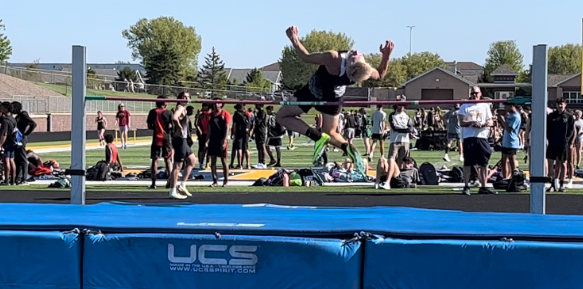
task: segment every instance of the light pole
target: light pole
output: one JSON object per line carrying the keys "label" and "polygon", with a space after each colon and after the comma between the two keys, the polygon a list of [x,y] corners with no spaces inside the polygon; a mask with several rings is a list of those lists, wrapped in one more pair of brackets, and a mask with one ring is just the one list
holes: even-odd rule
{"label": "light pole", "polygon": [[414,27],[415,29],[415,26],[407,26],[410,30],[410,49],[409,56],[413,55],[412,54],[412,31]]}

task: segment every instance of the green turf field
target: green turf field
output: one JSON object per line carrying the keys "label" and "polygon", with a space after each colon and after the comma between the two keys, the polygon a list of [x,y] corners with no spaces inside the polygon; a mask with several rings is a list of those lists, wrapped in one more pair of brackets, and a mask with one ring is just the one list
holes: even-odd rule
{"label": "green turf field", "polygon": [[[287,150],[287,137],[284,141],[284,145],[282,148],[282,166],[291,169],[306,168],[311,166],[311,159],[313,151],[313,145],[308,143],[306,137],[300,137],[295,140],[296,150]],[[150,166],[150,150],[149,146],[143,146],[139,147],[130,147],[124,150],[120,149],[119,152],[124,167],[146,166]],[[443,160],[444,151],[412,151],[411,155],[416,160],[419,165],[425,162],[429,162],[439,167],[444,165],[450,168],[455,165],[460,165],[459,156],[456,152],[450,153],[451,162],[448,163]],[[64,167],[70,167],[70,152],[41,153],[42,159],[55,159]],[[87,165],[92,165],[106,157],[103,149],[89,150],[86,153],[87,161]],[[339,149],[337,153],[330,149],[329,152],[329,162],[332,161],[342,162],[345,158]],[[255,147],[255,143],[252,142],[248,144],[251,154],[251,165],[257,164],[257,151]],[[362,153],[364,149],[363,139],[355,139],[354,143]],[[377,145],[372,165],[374,166],[380,156],[380,151]],[[495,152],[491,159],[491,163],[495,164],[501,157],[499,152]],[[193,152],[197,152],[199,144],[195,143],[192,148]],[[524,153],[520,152],[517,157],[521,161],[524,157]],[[389,146],[387,141],[385,145],[385,156],[387,155]],[[526,170],[526,165],[522,160],[519,165]]]}

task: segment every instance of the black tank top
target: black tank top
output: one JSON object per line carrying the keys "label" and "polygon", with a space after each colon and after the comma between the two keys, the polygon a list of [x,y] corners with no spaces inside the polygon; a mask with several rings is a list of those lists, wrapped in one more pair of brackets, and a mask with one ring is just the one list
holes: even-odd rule
{"label": "black tank top", "polygon": [[342,61],[341,71],[340,75],[333,75],[329,73],[324,65],[319,66],[318,70],[313,74],[307,84],[295,93],[296,97],[305,99],[307,97],[325,101],[341,101],[341,99],[344,95],[346,86],[354,84],[356,82],[351,81],[346,74],[345,68],[346,58],[345,59],[346,53],[341,53]]}

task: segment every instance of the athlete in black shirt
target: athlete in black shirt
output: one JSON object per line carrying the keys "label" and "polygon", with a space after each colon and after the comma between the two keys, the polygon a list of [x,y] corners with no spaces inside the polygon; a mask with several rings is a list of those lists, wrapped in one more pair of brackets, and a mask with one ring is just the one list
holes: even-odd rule
{"label": "athlete in black shirt", "polygon": [[257,112],[255,116],[254,127],[254,138],[256,146],[258,153],[258,163],[256,168],[261,169],[266,169],[267,167],[265,163],[266,148],[267,134],[267,115],[263,108],[263,105],[257,104],[256,106]]}
{"label": "athlete in black shirt", "polygon": [[[233,140],[232,145],[232,152],[231,163],[230,167],[241,169],[244,159],[246,163],[246,168],[249,169],[249,154],[248,145],[251,126],[251,122],[249,114],[245,110],[242,104],[238,104],[234,106],[236,110],[233,116],[233,122],[231,136]],[[236,167],[233,166],[235,157],[237,158],[238,162],[238,166]]]}
{"label": "athlete in black shirt", "polygon": [[0,125],[0,145],[4,150],[4,172],[5,178],[4,185],[15,185],[16,181],[16,172],[14,159],[15,155],[15,150],[17,147],[17,141],[15,133],[15,128],[18,126],[12,114],[12,104],[9,102],[3,102],[0,106],[0,113],[3,114],[2,122]]}
{"label": "athlete in black shirt", "polygon": [[[558,98],[556,101],[556,110],[547,116],[547,140],[548,144],[546,154],[549,170],[549,174],[553,179],[551,186],[548,190],[553,190],[557,191],[557,186],[559,192],[564,192],[564,182],[567,170],[566,163],[568,156],[568,154],[574,146],[574,117],[565,111],[567,104],[563,98]],[[553,162],[554,164],[554,171],[553,168]]]}
{"label": "athlete in black shirt", "polygon": [[21,144],[15,148],[16,181],[16,185],[22,184],[22,185],[26,184],[28,169],[28,162],[26,148],[27,141],[29,135],[33,132],[37,125],[30,117],[27,111],[22,111],[22,104],[19,102],[12,102],[12,108],[17,124],[18,131],[22,134]]}
{"label": "athlete in black shirt", "polygon": [[[287,29],[286,33],[301,60],[306,63],[320,65],[305,86],[295,93],[291,101],[316,102],[326,101],[331,102],[342,102],[346,86],[362,82],[369,79],[377,80],[383,79],[386,74],[388,63],[394,47],[393,41],[386,41],[385,47],[381,46],[382,59],[378,68],[374,69],[366,63],[362,54],[356,50],[345,52],[331,51],[320,53],[309,53],[299,40],[297,27],[293,26]],[[351,145],[337,132],[338,116],[343,107],[339,106],[304,105],[306,106],[285,106],[280,109],[277,116],[278,123],[290,130],[295,131],[308,137],[315,142],[314,152],[312,162],[316,164],[329,143],[343,150],[351,159],[357,171],[364,173],[364,163],[355,147]],[[305,123],[299,116],[308,112],[313,107],[323,115],[323,124],[321,132]]]}

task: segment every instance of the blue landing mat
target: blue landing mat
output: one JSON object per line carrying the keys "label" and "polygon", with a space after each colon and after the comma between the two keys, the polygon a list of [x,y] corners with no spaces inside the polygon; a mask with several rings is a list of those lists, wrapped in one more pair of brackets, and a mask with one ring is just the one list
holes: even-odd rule
{"label": "blue landing mat", "polygon": [[502,237],[565,238],[583,238],[583,216],[540,215],[512,213],[475,213],[421,209],[389,207],[357,208],[326,208],[292,207],[265,205],[187,205],[183,204],[169,205],[142,205],[111,203],[103,203],[88,206],[40,204],[0,204],[0,230],[70,230],[74,228],[100,230],[106,233],[179,233],[210,234],[215,233],[239,235],[318,236],[345,236],[362,231],[399,237],[407,236],[414,237],[481,237],[498,238]]}
{"label": "blue landing mat", "polygon": [[80,235],[76,233],[44,232],[34,232],[0,231],[0,288],[37,289],[81,289],[81,244]]}
{"label": "blue landing mat", "polygon": [[253,289],[257,288],[276,289],[294,288],[315,289],[360,289],[362,260],[361,242],[344,244],[341,240],[274,237],[227,236],[221,237],[182,234],[180,235],[155,234],[97,234],[85,236],[83,267],[83,289],[118,289],[135,288],[148,289],[171,288],[228,288]]}
{"label": "blue landing mat", "polygon": [[564,243],[479,241],[437,240],[414,241],[387,239],[388,240],[367,241],[364,248],[365,256],[363,288],[372,289],[396,288],[405,289],[445,288],[450,289],[504,289],[527,288],[531,289],[564,288],[581,288],[583,283],[583,262],[583,243]]}

